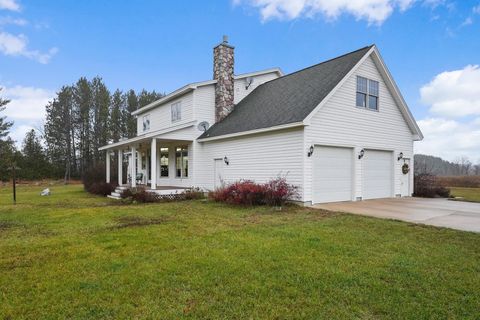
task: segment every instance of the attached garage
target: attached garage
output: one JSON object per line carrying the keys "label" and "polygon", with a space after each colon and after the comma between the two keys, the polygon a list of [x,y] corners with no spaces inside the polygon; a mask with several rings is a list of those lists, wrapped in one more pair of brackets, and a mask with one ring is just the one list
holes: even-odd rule
{"label": "attached garage", "polygon": [[362,161],[362,198],[365,199],[388,198],[393,196],[393,154],[391,151],[375,150],[370,150],[366,149]]}
{"label": "attached garage", "polygon": [[317,203],[343,201],[351,201],[353,197],[353,148],[316,146],[313,155],[313,203]]}

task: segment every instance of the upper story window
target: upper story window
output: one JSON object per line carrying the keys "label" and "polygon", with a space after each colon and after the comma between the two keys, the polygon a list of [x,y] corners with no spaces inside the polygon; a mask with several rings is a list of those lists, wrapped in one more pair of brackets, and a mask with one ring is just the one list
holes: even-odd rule
{"label": "upper story window", "polygon": [[356,104],[357,107],[367,108],[371,110],[378,110],[379,90],[379,82],[377,81],[371,80],[363,77],[357,76]]}
{"label": "upper story window", "polygon": [[177,102],[171,105],[171,121],[174,122],[181,120],[181,102]]}
{"label": "upper story window", "polygon": [[150,117],[151,116],[147,115],[143,117],[143,130],[144,132],[150,130]]}

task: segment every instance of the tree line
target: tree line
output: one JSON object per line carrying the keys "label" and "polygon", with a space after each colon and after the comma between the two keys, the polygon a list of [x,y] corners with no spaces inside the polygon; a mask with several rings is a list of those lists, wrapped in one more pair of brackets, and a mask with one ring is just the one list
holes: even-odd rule
{"label": "tree line", "polygon": [[[89,80],[83,76],[74,84],[62,87],[56,94],[55,98],[46,105],[46,117],[43,127],[38,132],[32,130],[26,134],[21,149],[17,150],[15,143],[8,135],[13,123],[4,117],[0,117],[0,180],[6,181],[10,178],[10,168],[14,162],[20,169],[18,176],[25,179],[56,178],[62,178],[67,181],[73,178],[80,179],[90,169],[105,164],[105,155],[97,149],[109,143],[136,136],[137,124],[136,119],[130,113],[164,96],[163,94],[152,91],[142,90],[137,94],[133,89],[124,92],[118,89],[112,93],[99,76]],[[8,105],[9,101],[4,99],[0,99],[0,115]]]}
{"label": "tree line", "polygon": [[414,163],[415,173],[425,173],[432,174],[440,176],[459,176],[480,175],[480,158],[475,165],[468,157],[463,156],[456,159],[452,161],[443,160],[442,158],[433,156],[420,154],[416,154],[414,157]]}

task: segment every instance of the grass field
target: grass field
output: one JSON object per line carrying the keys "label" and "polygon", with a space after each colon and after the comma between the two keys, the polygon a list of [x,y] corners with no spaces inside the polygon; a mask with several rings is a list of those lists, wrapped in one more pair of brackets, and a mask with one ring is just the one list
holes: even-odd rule
{"label": "grass field", "polygon": [[480,202],[480,188],[468,188],[454,187],[449,188],[451,189],[452,196],[457,197],[463,197],[465,201]]}
{"label": "grass field", "polygon": [[480,234],[410,224],[399,222],[292,207],[282,211],[266,208],[237,208],[199,201],[163,204],[122,206],[112,200],[86,195],[79,186],[53,186],[51,197],[39,197],[40,187],[20,187],[17,206],[11,205],[10,189],[0,188],[0,319],[126,319],[139,318],[162,319],[196,318],[223,319],[289,319],[352,318],[417,319],[438,318],[478,319],[480,304]]}

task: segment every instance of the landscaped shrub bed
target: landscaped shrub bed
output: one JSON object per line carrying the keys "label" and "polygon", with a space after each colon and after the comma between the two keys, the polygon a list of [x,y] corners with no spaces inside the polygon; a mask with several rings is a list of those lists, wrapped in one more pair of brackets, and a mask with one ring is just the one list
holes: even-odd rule
{"label": "landscaped shrub bed", "polygon": [[414,180],[414,196],[419,197],[435,198],[436,197],[443,197],[445,198],[450,197],[450,190],[440,184],[435,175],[424,173],[426,174],[419,174],[415,175]]}
{"label": "landscaped shrub bed", "polygon": [[256,183],[250,180],[241,180],[218,188],[209,194],[209,198],[215,201],[236,205],[252,206],[257,205],[281,206],[285,204],[287,200],[297,197],[297,187],[287,183],[286,178],[280,176],[279,178],[273,179],[263,184]]}

